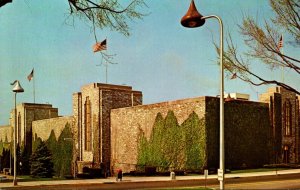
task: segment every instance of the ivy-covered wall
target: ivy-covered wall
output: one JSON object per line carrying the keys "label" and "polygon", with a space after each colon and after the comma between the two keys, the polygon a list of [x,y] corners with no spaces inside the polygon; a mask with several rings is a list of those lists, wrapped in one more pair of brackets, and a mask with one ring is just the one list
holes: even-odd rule
{"label": "ivy-covered wall", "polygon": [[181,125],[179,125],[173,111],[169,111],[166,117],[164,119],[161,113],[157,114],[149,142],[142,132],[139,141],[138,160],[137,164],[142,170],[145,166],[156,167],[158,171],[169,171],[170,169],[179,170],[198,170],[204,166],[206,161],[205,158],[205,128],[203,120],[200,120],[197,114],[193,111],[190,115]]}
{"label": "ivy-covered wall", "polygon": [[[112,120],[112,156],[111,160],[113,169],[121,168],[126,172],[137,170],[146,166],[152,166],[157,167],[158,171],[162,171],[174,169],[177,170],[198,171],[205,168],[214,169],[219,168],[219,99],[214,97],[201,97],[179,101],[112,110],[111,114]],[[256,102],[234,100],[225,103],[225,163],[226,169],[231,169],[260,167],[266,164],[270,163],[271,139],[271,130],[269,118],[269,109],[268,104]]]}
{"label": "ivy-covered wall", "polygon": [[[44,141],[46,144],[52,155],[53,162],[54,166],[55,176],[59,177],[63,177],[72,175],[72,170],[73,162],[72,164],[73,156],[73,138],[70,124],[68,123],[67,123],[58,138],[55,135],[54,130],[52,130],[48,139]],[[35,137],[33,141],[33,148],[32,152],[36,151],[35,150],[39,145],[39,143],[43,140],[35,134]]]}
{"label": "ivy-covered wall", "polygon": [[[191,164],[193,162],[188,155],[193,153],[194,149],[189,152],[185,152],[185,147],[190,146],[188,143],[183,145],[182,142],[189,137],[186,133],[193,133],[185,129],[194,122],[204,123],[205,105],[205,98],[203,97],[197,98],[193,98],[147,105],[136,106],[132,107],[115,109],[111,110],[111,165],[112,173],[119,168],[126,172],[137,170],[137,165],[144,165],[146,164],[163,166],[159,169],[163,170],[167,167],[175,167],[179,169],[187,167],[192,169]],[[146,152],[150,149],[154,157],[149,157],[147,152],[144,157],[139,155],[140,149],[144,149]],[[162,153],[167,155],[161,163],[157,161],[161,154]],[[159,151],[155,147],[163,146],[163,150]],[[144,146],[140,146],[140,142],[145,142]],[[188,139],[190,140],[194,140],[198,138],[196,135],[194,139]],[[163,140],[160,146],[160,139]],[[173,155],[173,152],[177,154],[179,155]]]}
{"label": "ivy-covered wall", "polygon": [[[246,167],[249,168],[260,167],[266,164],[270,163],[271,141],[271,130],[269,118],[269,109],[267,104],[255,102],[234,100],[225,102],[224,115],[225,162],[226,169],[238,169]],[[206,117],[205,117],[207,133],[207,147],[208,163],[207,167],[217,169],[219,165],[219,99],[207,97],[206,104]]]}

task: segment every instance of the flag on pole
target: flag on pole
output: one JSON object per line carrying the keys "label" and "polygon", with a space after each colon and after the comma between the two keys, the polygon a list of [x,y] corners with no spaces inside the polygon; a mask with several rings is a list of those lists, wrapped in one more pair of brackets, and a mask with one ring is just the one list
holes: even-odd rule
{"label": "flag on pole", "polygon": [[97,42],[93,47],[93,51],[94,53],[100,51],[108,49],[107,48],[107,40],[106,39],[101,42],[102,43]]}
{"label": "flag on pole", "polygon": [[280,39],[277,46],[278,50],[280,51],[280,50],[283,46],[283,35],[281,35]]}
{"label": "flag on pole", "polygon": [[34,76],[34,67],[31,72],[27,77],[27,78],[30,83],[31,80]]}
{"label": "flag on pole", "polygon": [[237,73],[233,73],[233,74],[230,79],[234,79],[237,78]]}

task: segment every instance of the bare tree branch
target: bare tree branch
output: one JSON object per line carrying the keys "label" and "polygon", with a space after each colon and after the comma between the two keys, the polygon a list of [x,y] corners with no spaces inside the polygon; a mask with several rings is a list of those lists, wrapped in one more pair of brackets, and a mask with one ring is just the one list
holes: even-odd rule
{"label": "bare tree branch", "polygon": [[1,7],[7,4],[8,3],[12,3],[12,0],[0,0],[0,7]]}
{"label": "bare tree branch", "polygon": [[[300,45],[300,0],[269,0],[270,5],[274,12],[276,18],[271,18],[271,22],[264,20],[263,26],[259,25],[258,20],[250,16],[245,16],[243,20],[242,24],[238,25],[241,34],[244,38],[244,42],[248,49],[247,51],[241,54],[237,51],[237,47],[234,43],[230,33],[226,39],[227,46],[223,56],[224,62],[224,67],[228,74],[233,75],[243,81],[256,86],[274,84],[300,95],[299,90],[285,83],[274,80],[269,80],[253,72],[250,66],[253,60],[256,59],[260,60],[260,63],[270,67],[270,69],[281,67],[289,68],[297,74],[300,74],[300,62],[299,57],[297,58],[281,52],[278,46],[281,31],[284,30],[286,31],[285,35],[289,34],[289,37],[293,37],[295,44]],[[219,54],[219,48],[215,42],[215,46],[218,54]]]}
{"label": "bare tree branch", "polygon": [[128,20],[141,19],[146,15],[137,10],[145,6],[144,0],[132,0],[132,2],[123,9],[121,5],[118,0],[96,0],[80,0],[68,0],[70,7],[70,14],[76,15],[83,15],[83,18],[87,18],[92,23],[92,27],[97,27],[101,28],[107,27],[111,29],[119,32],[125,35],[125,36],[129,36],[129,25],[127,24]]}
{"label": "bare tree branch", "polygon": [[[144,14],[139,10],[147,6],[143,0],[133,0],[127,5],[123,8],[122,4],[119,2],[123,2],[120,0],[67,0],[69,4],[70,15],[84,19],[86,23],[90,24],[91,28],[92,28],[96,39],[96,33],[95,29],[98,28],[102,29],[106,27],[119,32],[128,37],[130,29],[127,21],[132,21],[136,19],[141,19],[148,14]],[[12,2],[12,0],[0,0],[0,7]]]}

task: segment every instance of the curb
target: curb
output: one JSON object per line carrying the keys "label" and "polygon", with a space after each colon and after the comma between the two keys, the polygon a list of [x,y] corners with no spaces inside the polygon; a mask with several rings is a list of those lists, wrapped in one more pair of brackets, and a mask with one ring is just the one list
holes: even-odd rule
{"label": "curb", "polygon": [[[62,183],[53,184],[31,185],[20,185],[12,187],[0,187],[0,189],[25,189],[23,190],[30,189],[54,189],[58,187],[71,188],[75,188],[97,186],[97,189],[140,189],[147,188],[170,187],[180,187],[189,185],[190,186],[218,185],[219,181],[215,178],[203,179],[187,179],[165,180],[143,181],[137,181],[127,180],[120,182],[109,181],[82,183],[70,183],[66,184]],[[265,175],[263,176],[243,176],[229,177],[225,178],[225,183],[230,184],[239,182],[239,183],[243,182],[266,181],[273,181],[281,179],[300,179],[300,173],[293,173],[291,174]]]}

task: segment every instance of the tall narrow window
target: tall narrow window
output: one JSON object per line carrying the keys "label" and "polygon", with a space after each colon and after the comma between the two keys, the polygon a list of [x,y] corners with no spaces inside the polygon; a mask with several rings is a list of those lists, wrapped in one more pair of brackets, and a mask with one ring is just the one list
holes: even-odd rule
{"label": "tall narrow window", "polygon": [[17,143],[21,144],[21,115],[19,111],[17,119]]}
{"label": "tall narrow window", "polygon": [[287,164],[289,163],[289,148],[286,144],[284,147],[284,156],[283,160],[284,158],[283,162]]}
{"label": "tall narrow window", "polygon": [[91,123],[92,125],[91,120],[91,103],[88,96],[87,98],[86,96],[86,100],[84,105],[85,117],[84,115],[85,127],[85,150],[87,151],[91,151],[92,149],[92,144],[91,140],[92,138],[92,134],[91,127],[92,129]]}
{"label": "tall narrow window", "polygon": [[292,132],[292,106],[290,101],[288,99],[284,104],[284,132],[285,136],[290,136]]}

